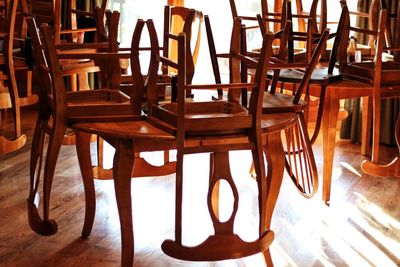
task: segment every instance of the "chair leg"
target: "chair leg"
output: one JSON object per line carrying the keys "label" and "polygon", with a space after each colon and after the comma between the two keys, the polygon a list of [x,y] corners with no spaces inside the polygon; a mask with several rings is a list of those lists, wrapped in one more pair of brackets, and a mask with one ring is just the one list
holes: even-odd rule
{"label": "chair leg", "polygon": [[134,243],[132,219],[131,190],[131,177],[134,161],[133,145],[130,139],[126,141],[121,140],[117,142],[116,153],[114,157],[113,169],[115,192],[118,209],[121,228],[121,245],[122,249],[121,262],[121,266],[133,266],[134,256]]}
{"label": "chair leg", "polygon": [[381,98],[378,96],[374,96],[372,99],[372,107],[373,111],[372,120],[372,146],[371,161],[375,163],[379,163],[379,153],[380,133],[380,128],[381,102]]}
{"label": "chair leg", "polygon": [[76,131],[76,145],[77,155],[82,176],[85,193],[85,215],[83,228],[81,233],[82,237],[88,237],[90,234],[93,226],[95,215],[96,207],[96,203],[94,181],[92,168],[92,164],[90,152],[90,148],[91,134]]}
{"label": "chair leg", "polygon": [[31,228],[33,230],[41,235],[51,235],[56,233],[58,228],[56,222],[53,220],[43,220],[40,216],[38,211],[38,207],[40,198],[38,191],[40,180],[43,158],[43,148],[45,136],[45,131],[40,125],[45,124],[47,120],[40,117],[40,114],[35,127],[32,143],[31,149],[30,164],[30,188],[29,195],[27,201],[28,220]]}
{"label": "chair leg", "polygon": [[[57,233],[57,225],[55,221],[49,219],[49,209],[51,189],[55,168],[62,141],[66,128],[63,124],[59,125],[54,122],[49,139],[45,162],[45,166],[43,176],[43,220],[40,216],[35,202],[37,201],[37,187],[28,200],[28,210],[30,225],[33,230],[39,234],[44,235],[51,235]],[[33,183],[38,185],[39,181],[34,179],[38,179],[40,174],[33,173],[33,175],[37,175],[36,178],[30,178]],[[42,138],[42,133],[40,133],[40,138]],[[33,155],[34,160],[37,155]],[[32,165],[37,163],[33,162]],[[38,127],[44,127],[43,125]],[[36,151],[35,154],[40,151]]]}
{"label": "chair leg", "polygon": [[371,138],[372,116],[372,112],[371,97],[363,97],[362,100],[362,120],[361,141],[361,154],[364,156],[371,156],[371,146],[370,142]]}
{"label": "chair leg", "polygon": [[183,243],[182,242],[182,231],[181,227],[182,223],[182,210],[183,178],[183,165],[184,155],[182,151],[184,149],[178,149],[177,153],[176,174],[176,178],[175,199],[176,197],[175,204],[175,242],[179,244]]}

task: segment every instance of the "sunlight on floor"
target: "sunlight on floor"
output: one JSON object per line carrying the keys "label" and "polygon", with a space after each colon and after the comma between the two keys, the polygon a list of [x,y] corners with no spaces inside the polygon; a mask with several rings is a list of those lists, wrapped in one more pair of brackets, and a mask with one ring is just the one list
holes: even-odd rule
{"label": "sunlight on floor", "polygon": [[[291,254],[309,254],[323,266],[333,267],[338,264],[352,266],[395,266],[400,260],[400,235],[388,236],[386,232],[400,232],[400,222],[387,214],[381,207],[377,206],[360,193],[354,192],[354,203],[343,201],[337,201],[335,205],[330,207],[325,206],[317,197],[309,201],[305,200],[293,206],[294,211],[296,205],[304,205],[305,212],[298,221],[293,221],[289,218],[282,216],[274,218],[272,230],[282,231],[291,236],[292,244],[285,242],[281,243],[280,236],[276,238],[271,248],[271,252],[277,266],[303,266],[310,262],[306,258],[304,263],[292,261]],[[209,154],[185,155],[184,174],[184,199],[192,201],[184,201],[183,210],[184,217],[183,224],[184,242],[188,245],[195,245],[203,241],[213,230],[206,202],[207,196],[202,193],[207,192],[209,168]],[[257,221],[250,221],[246,218],[257,216],[256,209],[250,207],[257,205],[257,190],[256,181],[250,176],[248,171],[251,164],[251,154],[247,151],[238,151],[230,153],[231,169],[240,197],[238,212],[235,223],[235,231],[245,240],[250,241],[257,237]],[[157,229],[158,224],[148,222],[158,222],[160,217],[169,217],[165,213],[170,212],[174,205],[169,193],[163,192],[156,188],[152,188],[151,196],[144,188],[154,179],[163,179],[174,184],[176,178],[172,175],[164,178],[149,178],[133,179],[132,193],[135,225],[136,229]],[[220,209],[225,220],[231,215],[233,200],[232,193],[229,185],[225,184],[221,188],[220,194],[221,200]],[[163,241],[160,237],[165,236],[165,229],[161,228],[149,235],[148,231],[137,232],[137,238],[145,240],[143,247],[150,244],[156,246]],[[361,175],[353,166],[345,162],[341,162],[339,167],[334,168],[333,179],[339,179],[344,169],[361,178]],[[162,164],[163,152],[144,153],[140,155],[153,164],[158,165]],[[163,211],[157,215],[153,213],[152,209],[144,210],[140,202],[145,201],[150,204],[154,199],[154,195],[158,197],[154,209],[159,209],[160,205],[164,205]],[[243,266],[259,265],[263,260],[262,254],[257,255],[243,259]],[[109,206],[110,222],[117,227],[118,221],[118,214],[114,206],[115,202]],[[106,146],[104,155],[105,161],[111,167],[114,151],[110,146]],[[111,185],[105,189],[112,199],[114,193]],[[346,196],[340,197],[340,192],[335,192],[335,197],[343,200]],[[232,262],[224,261],[221,266],[231,266]],[[176,152],[170,154],[173,161],[176,157]],[[333,254],[336,261],[331,261]],[[287,179],[286,184],[292,184]],[[142,219],[136,220],[136,215]]]}
{"label": "sunlight on floor", "polygon": [[352,166],[349,163],[345,162],[340,162],[340,165],[344,168],[351,172],[359,177],[360,177],[363,175],[358,171]]}

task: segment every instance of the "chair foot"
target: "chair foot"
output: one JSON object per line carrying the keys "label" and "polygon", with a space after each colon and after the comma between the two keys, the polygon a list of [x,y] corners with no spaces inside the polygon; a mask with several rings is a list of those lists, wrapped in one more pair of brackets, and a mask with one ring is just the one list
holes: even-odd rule
{"label": "chair foot", "polygon": [[54,234],[57,233],[58,227],[56,221],[52,220],[43,220],[40,216],[37,209],[36,205],[34,204],[28,199],[27,202],[28,218],[31,229],[37,233],[44,236],[49,236]]}
{"label": "chair foot", "polygon": [[[257,253],[262,252],[268,249],[274,238],[274,233],[271,231],[266,231],[258,240],[251,242],[244,241],[236,234],[217,235],[209,236],[204,242],[197,246],[192,247],[188,247],[172,240],[165,240],[162,244],[161,248],[164,253],[174,258],[183,260],[196,261],[216,261],[230,259],[235,259],[253,255]],[[225,246],[230,243],[229,247]]]}
{"label": "chair foot", "polygon": [[396,157],[392,162],[386,165],[380,165],[367,160],[363,161],[361,167],[363,171],[364,172],[368,174],[373,176],[384,177],[396,177],[400,178],[400,161],[399,157]]}
{"label": "chair foot", "polygon": [[9,140],[4,137],[5,136],[0,136],[0,155],[4,155],[5,154],[10,153],[17,150],[21,148],[25,145],[26,141],[27,140],[26,135],[23,134],[13,140]]}
{"label": "chair foot", "polygon": [[32,95],[30,95],[26,97],[21,97],[19,98],[20,104],[21,107],[28,106],[32,105],[38,102],[38,96],[34,94]]}

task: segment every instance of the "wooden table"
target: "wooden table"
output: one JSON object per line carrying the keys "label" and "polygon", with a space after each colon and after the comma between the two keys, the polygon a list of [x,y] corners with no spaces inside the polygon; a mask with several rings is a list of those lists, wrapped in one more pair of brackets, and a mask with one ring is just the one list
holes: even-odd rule
{"label": "wooden table", "polygon": [[[84,183],[85,195],[85,216],[82,236],[90,236],[94,220],[96,203],[90,152],[90,135],[95,134],[99,135],[112,145],[116,150],[113,163],[113,171],[116,199],[121,229],[121,266],[132,266],[134,257],[134,242],[132,218],[131,191],[131,176],[135,163],[134,152],[157,151],[165,149],[174,149],[176,145],[176,137],[161,130],[144,120],[138,121],[116,122],[82,123],[75,124],[71,127],[76,131],[76,139],[77,153]],[[267,158],[268,166],[275,166],[267,171],[267,179],[271,182],[266,194],[265,203],[266,211],[264,225],[269,229],[282,182],[284,167],[284,154],[280,132],[285,129],[294,125],[297,121],[297,115],[292,113],[262,115],[262,141],[264,148],[264,152],[268,154]],[[211,145],[219,141],[211,139],[203,140],[194,138],[187,141],[185,145],[189,147],[200,147],[206,143]],[[248,142],[248,136],[234,135],[231,138],[232,145]],[[262,240],[267,248],[274,238],[272,231],[268,231]],[[264,256],[267,263],[272,265],[272,260],[269,250],[264,250]],[[241,251],[245,254],[249,251]],[[223,142],[228,142],[225,138]]]}

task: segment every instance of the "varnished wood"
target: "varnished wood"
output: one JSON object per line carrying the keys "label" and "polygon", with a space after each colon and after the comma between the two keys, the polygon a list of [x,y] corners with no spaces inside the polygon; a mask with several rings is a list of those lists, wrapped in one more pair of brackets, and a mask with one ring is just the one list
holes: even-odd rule
{"label": "varnished wood", "polygon": [[[55,169],[58,154],[67,128],[72,121],[78,117],[80,105],[87,105],[93,109],[92,103],[101,109],[107,109],[107,105],[112,105],[114,110],[111,116],[128,115],[134,118],[134,114],[126,112],[127,108],[118,111],[115,107],[118,102],[121,105],[129,99],[125,96],[113,97],[115,91],[99,90],[92,97],[84,91],[79,91],[71,94],[79,94],[81,97],[75,97],[75,105],[73,98],[68,99],[55,48],[54,41],[51,36],[50,29],[46,28],[43,33],[45,41],[44,44],[40,40],[35,22],[31,17],[28,21],[30,33],[33,42],[35,55],[39,69],[42,76],[40,90],[40,113],[36,125],[31,154],[31,187],[28,199],[28,215],[30,218],[30,225],[32,229],[41,234],[54,234],[57,230],[55,222],[49,219],[49,205],[53,176]],[[37,195],[41,172],[42,161],[44,161],[43,178],[43,219],[39,217],[39,213],[37,209],[40,201],[40,196]],[[80,113],[80,119],[89,120],[97,118],[101,120],[108,118],[92,109]],[[44,138],[47,133],[49,136],[49,144],[47,148],[47,152],[44,156]],[[47,49],[47,61],[45,61],[43,47],[45,45]],[[47,226],[51,226],[48,230],[42,230]],[[49,103],[49,99],[53,99],[53,103]],[[50,81],[50,72],[52,77],[52,81]],[[48,68],[45,62],[49,62]],[[49,220],[53,224],[48,224]]]}
{"label": "varnished wood", "polygon": [[[228,101],[218,102],[185,102],[185,90],[198,87],[194,85],[189,85],[191,78],[186,76],[186,64],[185,35],[181,34],[177,37],[178,41],[178,62],[170,65],[177,68],[178,76],[176,81],[178,90],[177,103],[165,104],[154,106],[149,114],[150,120],[158,126],[171,131],[177,138],[176,204],[175,215],[175,240],[165,240],[162,245],[163,251],[172,257],[189,260],[210,260],[236,258],[266,250],[273,238],[273,233],[264,228],[265,214],[264,207],[265,189],[263,158],[261,148],[260,125],[254,120],[260,116],[261,107],[262,93],[259,89],[264,87],[260,84],[265,84],[265,80],[261,78],[266,72],[266,59],[270,57],[272,41],[271,36],[263,35],[264,47],[257,65],[257,77],[248,111],[238,103],[240,75],[239,63],[244,57],[239,56],[240,20],[236,19],[232,33],[230,66],[232,86],[226,85],[213,85],[208,88],[229,87]],[[183,181],[187,179],[183,175],[182,171],[185,154],[200,153],[203,152],[214,152],[212,164],[213,168],[208,197],[209,212],[213,220],[215,234],[211,235],[201,244],[194,246],[188,246],[182,243],[184,237],[182,230]],[[235,220],[238,202],[237,190],[229,173],[228,151],[235,149],[251,149],[256,162],[255,166],[258,178],[260,222],[259,237],[251,242],[246,242],[240,239],[233,231],[233,224]],[[234,208],[229,220],[225,222],[220,221],[214,211],[215,198],[213,194],[217,182],[225,178],[234,193]],[[230,139],[234,139],[235,135],[246,137],[246,132],[242,129],[252,129],[248,136],[250,143],[230,143]],[[188,147],[187,142],[192,139],[202,140],[199,147]],[[222,244],[228,242],[232,244],[231,248],[223,248]],[[208,85],[201,85],[198,89],[205,89]],[[162,62],[169,63],[170,59]],[[242,63],[251,62],[247,60]],[[206,142],[209,138],[211,142]]]}
{"label": "varnished wood", "polygon": [[[400,5],[397,5],[397,11],[394,16],[394,21],[391,21],[390,16],[386,17],[385,9],[383,9],[379,18],[376,53],[376,57],[373,65],[367,66],[368,69],[372,68],[375,70],[372,74],[370,69],[366,72],[361,69],[360,76],[367,77],[368,82],[372,80],[374,87],[372,99],[372,109],[368,101],[365,109],[368,115],[372,115],[372,154],[371,161],[365,161],[362,165],[362,169],[369,174],[384,177],[399,177],[399,166],[398,157],[394,158],[391,163],[384,165],[379,165],[380,132],[381,106],[380,108],[381,99],[384,98],[398,97],[400,94],[400,89],[398,85],[398,81],[399,71],[398,66],[399,62],[398,53],[400,42],[400,36],[399,32],[400,26]],[[393,62],[382,62],[382,56],[385,49],[384,44],[384,33],[386,44],[388,50],[394,51]],[[399,118],[397,118],[395,133],[396,143],[399,148]],[[395,33],[393,42],[390,37],[391,29]],[[364,116],[369,124],[371,116]],[[385,3],[382,3],[382,8],[386,8]]]}
{"label": "varnished wood", "polygon": [[[382,165],[383,164],[378,164],[368,160],[363,161],[361,165],[362,170],[366,173],[370,175],[381,177],[400,177],[400,161],[399,156],[396,156],[390,163]],[[395,136],[397,147],[400,148],[400,117],[398,117],[396,123],[395,132]]]}

